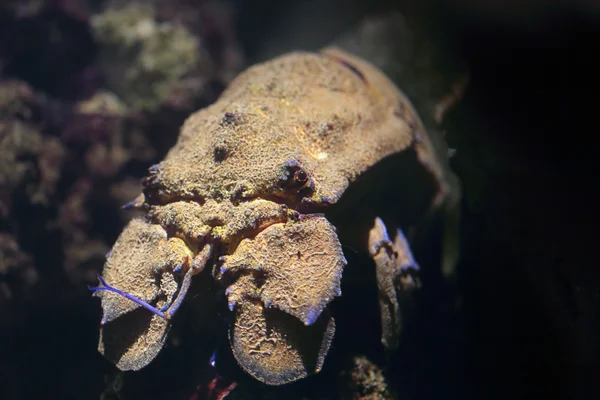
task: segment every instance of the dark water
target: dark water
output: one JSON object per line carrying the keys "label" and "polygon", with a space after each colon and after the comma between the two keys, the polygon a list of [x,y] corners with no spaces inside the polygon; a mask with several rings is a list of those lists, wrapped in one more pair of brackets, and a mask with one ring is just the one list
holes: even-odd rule
{"label": "dark water", "polygon": [[[509,398],[599,398],[600,344],[600,296],[596,250],[597,229],[596,100],[598,24],[590,6],[537,9],[529,13],[469,5],[465,2],[412,4],[387,1],[366,2],[237,0],[225,8],[181,0],[159,10],[158,21],[182,20],[195,37],[205,40],[214,75],[192,70],[187,76],[207,78],[204,84],[164,100],[157,108],[132,116],[82,115],[75,104],[114,84],[112,70],[98,60],[103,47],[93,36],[89,17],[103,11],[109,2],[67,0],[41,2],[13,1],[0,4],[0,91],[0,179],[0,399],[64,399],[129,398],[207,398],[206,389],[215,372],[224,376],[220,384],[239,383],[229,398],[361,398],[351,384],[352,356],[362,354],[385,371],[386,382],[398,399]],[[406,330],[399,353],[389,361],[380,347],[375,275],[358,269],[371,261],[345,248],[350,264],[343,281],[344,297],[332,307],[339,329],[322,373],[284,388],[265,388],[246,376],[227,352],[227,309],[217,299],[223,292],[209,281],[199,281],[172,332],[173,341],[149,367],[137,373],[120,374],[96,350],[101,309],[87,289],[103,266],[104,256],[131,215],[118,207],[135,196],[147,167],[160,160],[175,140],[182,120],[191,112],[212,102],[227,83],[223,75],[234,74],[247,64],[296,48],[316,50],[372,12],[396,8],[415,18],[416,30],[428,32],[469,75],[469,85],[461,102],[449,114],[444,127],[450,147],[458,150],[451,163],[463,186],[460,260],[455,284],[444,282],[437,273],[426,271],[414,321]],[[439,254],[435,245],[423,244],[414,249],[419,261],[427,265]],[[217,349],[217,371],[208,364],[213,350]],[[227,55],[240,54],[240,63]],[[435,65],[446,72],[449,65]]]}

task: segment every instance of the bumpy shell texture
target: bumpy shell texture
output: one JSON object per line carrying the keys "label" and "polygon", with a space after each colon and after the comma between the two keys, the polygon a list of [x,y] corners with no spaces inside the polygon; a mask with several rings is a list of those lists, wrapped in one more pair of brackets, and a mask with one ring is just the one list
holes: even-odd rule
{"label": "bumpy shell texture", "polygon": [[[351,182],[367,169],[389,155],[403,151],[414,144],[426,158],[432,152],[429,140],[416,113],[406,98],[384,75],[371,65],[338,50],[328,49],[321,54],[297,52],[288,54],[250,68],[235,79],[216,103],[195,113],[185,122],[178,141],[160,165],[156,177],[157,185],[145,192],[162,203],[174,198],[215,199],[242,199],[275,195],[290,197],[289,192],[282,183],[290,166],[303,169],[308,175],[312,188],[300,194],[305,204],[330,204],[337,201]],[[441,174],[434,162],[427,166],[436,175]]]}
{"label": "bumpy shell texture", "polygon": [[[414,168],[424,169],[440,184],[439,193],[444,193],[442,172],[422,124],[407,98],[374,66],[331,47],[319,53],[294,52],[252,67],[237,77],[214,104],[193,114],[186,120],[177,142],[162,162],[150,168],[150,175],[143,180],[144,192],[133,204],[146,210],[148,219],[131,221],[117,241],[103,271],[107,283],[160,309],[172,303],[176,292],[183,292],[179,265],[191,265],[200,272],[208,260],[220,260],[212,275],[227,288],[228,301],[234,317],[230,330],[230,342],[234,355],[244,370],[259,380],[272,385],[285,384],[320,371],[332,340],[335,326],[326,306],[341,293],[340,282],[346,261],[334,226],[321,213],[339,200],[348,187],[367,170],[390,156],[412,148],[417,158]],[[101,292],[104,315],[99,350],[122,370],[139,369],[151,361],[164,345],[170,322],[115,293]]]}
{"label": "bumpy shell texture", "polygon": [[[126,227],[117,240],[106,262],[103,273],[105,281],[110,285],[115,287],[149,303],[155,303],[159,308],[172,301],[179,286],[173,273],[168,267],[184,264],[189,255],[179,239],[167,239],[167,232],[158,225],[152,225],[141,219],[134,219]],[[169,326],[168,321],[143,309],[137,304],[117,294],[102,290],[96,294],[102,299],[103,317],[99,343],[99,351],[123,370],[138,370],[151,361],[158,353],[164,344]]]}
{"label": "bumpy shell texture", "polygon": [[230,341],[235,358],[246,371],[257,379],[269,385],[280,385],[294,381],[320,371],[329,348],[335,331],[334,319],[325,312],[312,326],[305,326],[298,320],[289,315],[276,310],[265,309],[258,301],[248,301],[241,304],[240,308],[236,310],[234,319],[230,332]]}
{"label": "bumpy shell texture", "polygon": [[346,262],[334,228],[323,216],[313,214],[298,221],[272,225],[252,239],[243,239],[233,256],[227,258],[224,266],[230,271],[240,272],[253,271],[258,273],[243,276],[227,289],[231,308],[235,308],[235,319],[230,331],[230,340],[234,355],[240,364],[247,372],[263,382],[273,385],[283,384],[306,376],[320,370],[334,333],[334,320],[324,310],[327,304],[336,296],[341,295],[341,275]]}
{"label": "bumpy shell texture", "polygon": [[[312,214],[300,221],[271,225],[252,239],[244,239],[231,257],[227,257],[224,267],[231,270],[243,270],[257,271],[256,286],[261,288],[256,292],[265,306],[277,308],[297,318],[308,326],[314,323],[328,303],[336,296],[341,295],[341,275],[346,262],[334,228],[324,217]],[[250,293],[248,289],[234,284],[228,289],[229,297],[244,298],[235,292]]]}

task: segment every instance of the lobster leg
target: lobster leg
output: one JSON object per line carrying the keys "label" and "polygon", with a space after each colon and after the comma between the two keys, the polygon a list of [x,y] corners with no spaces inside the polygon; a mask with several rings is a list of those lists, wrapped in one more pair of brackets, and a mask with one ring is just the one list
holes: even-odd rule
{"label": "lobster leg", "polygon": [[404,313],[403,306],[412,300],[410,295],[421,285],[417,275],[419,267],[414,259],[408,243],[402,231],[398,229],[393,240],[389,237],[385,224],[380,218],[376,218],[374,224],[369,233],[369,252],[375,263],[382,325],[382,344],[390,350],[396,348],[398,344],[398,338],[402,328]]}

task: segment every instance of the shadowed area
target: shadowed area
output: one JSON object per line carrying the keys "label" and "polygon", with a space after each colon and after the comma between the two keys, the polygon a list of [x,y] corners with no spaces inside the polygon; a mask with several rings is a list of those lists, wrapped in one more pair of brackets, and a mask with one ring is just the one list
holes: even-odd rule
{"label": "shadowed area", "polygon": [[122,370],[139,370],[152,361],[157,355],[164,345],[170,328],[170,322],[158,316],[143,308],[139,308],[102,326],[97,350]]}
{"label": "shadowed area", "polygon": [[236,312],[230,331],[230,340],[234,356],[245,371],[259,380],[270,385],[280,385],[300,379],[321,370],[335,331],[335,322],[328,312],[324,312],[318,320],[311,326],[306,326],[296,318],[283,312],[272,309],[265,309],[260,302],[252,301],[246,301]]}

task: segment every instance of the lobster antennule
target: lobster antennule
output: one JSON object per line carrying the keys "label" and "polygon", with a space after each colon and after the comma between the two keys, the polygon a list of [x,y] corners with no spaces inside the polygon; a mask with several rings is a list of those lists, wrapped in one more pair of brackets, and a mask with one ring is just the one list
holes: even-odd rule
{"label": "lobster antennule", "polygon": [[[99,274],[98,277],[101,286],[93,287],[87,287],[92,291],[94,295],[99,291],[107,291],[115,293],[128,299],[136,303],[150,311],[155,314],[163,318],[168,319],[166,314],[161,311],[143,300],[126,292],[113,287],[107,283]],[[102,325],[104,325],[105,321],[104,318],[101,322]]]}
{"label": "lobster antennule", "polygon": [[[180,307],[184,299],[191,284],[191,279],[194,273],[194,269],[190,267],[184,276],[181,287],[174,301],[166,309],[166,311],[158,309],[147,302],[127,292],[117,289],[106,283],[106,282],[99,274],[98,276],[101,286],[88,288],[95,293],[99,291],[110,291],[126,298],[132,301],[162,318],[169,320]],[[101,322],[102,326],[106,322],[103,317]]]}

